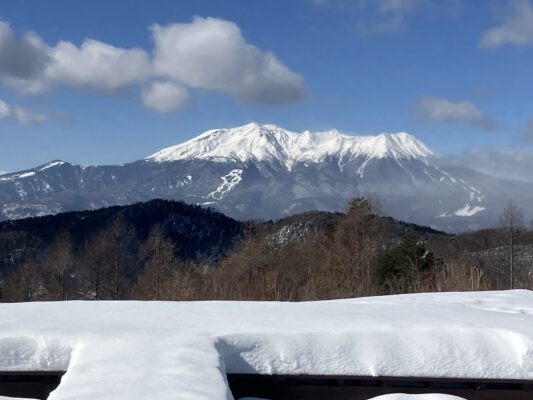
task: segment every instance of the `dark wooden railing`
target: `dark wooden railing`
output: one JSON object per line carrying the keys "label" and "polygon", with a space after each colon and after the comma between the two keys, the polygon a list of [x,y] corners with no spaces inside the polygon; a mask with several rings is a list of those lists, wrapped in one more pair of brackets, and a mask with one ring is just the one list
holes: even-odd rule
{"label": "dark wooden railing", "polygon": [[0,371],[0,396],[27,398],[43,400],[47,399],[49,394],[58,386],[65,371],[30,372],[4,372]]}
{"label": "dark wooden railing", "polygon": [[[533,400],[533,380],[444,379],[440,378],[333,376],[271,375],[239,374],[228,374],[227,378],[233,394],[236,400],[243,397],[256,397],[274,400],[365,400],[380,395],[394,393],[409,393],[413,394],[432,393],[450,394],[470,400]],[[0,396],[28,398],[46,400],[48,396],[59,384],[65,371],[35,372],[0,372]]]}
{"label": "dark wooden railing", "polygon": [[513,380],[448,379],[437,378],[395,377],[324,376],[255,375],[251,374],[228,374],[227,378],[235,399],[246,397],[256,397],[274,400],[366,400],[373,397],[385,394],[398,393],[420,394],[427,393],[440,393],[454,395],[470,400],[533,400],[533,381]]}

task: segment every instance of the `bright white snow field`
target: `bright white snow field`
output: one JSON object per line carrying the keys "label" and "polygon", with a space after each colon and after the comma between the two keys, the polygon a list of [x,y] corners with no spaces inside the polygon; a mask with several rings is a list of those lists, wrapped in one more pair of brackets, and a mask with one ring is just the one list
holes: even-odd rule
{"label": "bright white snow field", "polygon": [[226,373],[358,375],[362,376],[533,379],[533,291],[516,290],[504,292],[449,293],[406,295],[304,303],[248,302],[73,302],[0,304],[0,371],[67,370],[60,385],[50,396],[50,400],[232,400],[226,381]]}

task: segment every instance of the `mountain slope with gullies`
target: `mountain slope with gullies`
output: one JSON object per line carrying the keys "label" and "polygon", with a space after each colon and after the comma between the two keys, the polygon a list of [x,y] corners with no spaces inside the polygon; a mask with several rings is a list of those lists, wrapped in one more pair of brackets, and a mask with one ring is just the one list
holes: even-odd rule
{"label": "mountain slope with gullies", "polygon": [[494,224],[509,195],[527,208],[533,191],[522,183],[499,179],[464,168],[440,166],[435,160],[434,152],[409,133],[385,133],[375,136],[350,136],[334,130],[321,132],[292,132],[277,126],[252,123],[236,128],[210,130],[186,142],[160,150],[144,159],[123,165],[95,166],[81,166],[62,161],[54,161],[30,170],[0,175],[0,219],[14,219],[77,210],[93,209],[113,205],[123,205],[157,198],[182,200],[188,203],[213,207],[237,219],[274,219],[309,210],[342,210],[350,199],[360,196],[370,197],[378,201],[383,213],[403,220],[450,231],[474,229]]}

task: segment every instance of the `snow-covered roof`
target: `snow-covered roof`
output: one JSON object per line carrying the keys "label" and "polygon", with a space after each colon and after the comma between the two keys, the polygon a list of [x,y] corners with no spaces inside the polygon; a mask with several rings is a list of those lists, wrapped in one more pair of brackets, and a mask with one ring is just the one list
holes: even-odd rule
{"label": "snow-covered roof", "polygon": [[76,302],[0,304],[0,371],[42,371],[67,370],[59,387],[50,395],[50,400],[159,400],[231,400],[225,373],[289,374],[508,379],[533,379],[533,292],[519,290],[503,292],[451,293],[393,296],[317,302],[291,303],[257,302]]}

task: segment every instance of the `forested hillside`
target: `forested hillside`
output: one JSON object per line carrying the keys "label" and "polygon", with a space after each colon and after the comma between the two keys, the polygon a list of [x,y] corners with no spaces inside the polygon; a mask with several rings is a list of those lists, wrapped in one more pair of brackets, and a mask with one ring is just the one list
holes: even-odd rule
{"label": "forested hillside", "polygon": [[240,223],[213,210],[174,201],[154,200],[129,206],[117,206],[94,211],[72,212],[50,216],[0,222],[0,275],[3,279],[4,298],[9,288],[29,299],[38,298],[126,298],[133,278],[138,275],[151,255],[150,245],[165,246],[166,255],[176,260],[184,260],[211,264],[218,260],[243,237]]}
{"label": "forested hillside", "polygon": [[500,289],[514,287],[533,287],[531,264],[533,257],[533,234],[525,229],[519,209],[511,204],[504,212],[498,228],[458,235],[452,235],[382,216],[371,202],[359,197],[351,201],[343,213],[309,212],[274,221],[257,221],[239,222],[212,210],[177,202],[158,200],[121,207],[113,207],[95,211],[77,212],[0,223],[0,288],[2,301],[97,299],[197,300],[202,299],[299,300],[324,299],[413,292]]}

